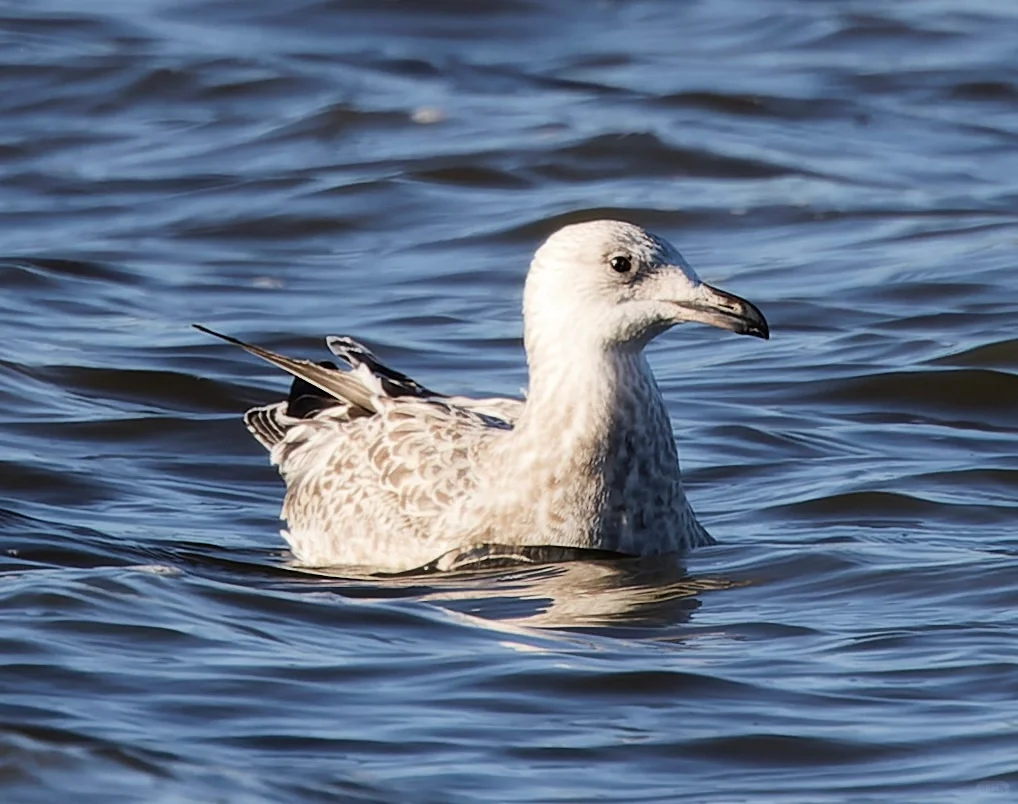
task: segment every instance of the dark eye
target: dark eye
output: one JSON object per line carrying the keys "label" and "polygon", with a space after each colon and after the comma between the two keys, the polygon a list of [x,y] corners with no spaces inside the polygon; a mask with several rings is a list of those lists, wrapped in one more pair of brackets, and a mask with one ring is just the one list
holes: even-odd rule
{"label": "dark eye", "polygon": [[611,268],[618,273],[626,273],[630,271],[632,267],[632,262],[630,257],[622,255],[611,258],[610,263],[609,262]]}

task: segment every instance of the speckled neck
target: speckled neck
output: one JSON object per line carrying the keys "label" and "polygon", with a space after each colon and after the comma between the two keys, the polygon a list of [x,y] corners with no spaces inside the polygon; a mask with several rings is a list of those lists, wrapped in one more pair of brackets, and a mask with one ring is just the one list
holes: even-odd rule
{"label": "speckled neck", "polygon": [[516,454],[541,455],[541,461],[522,467],[522,475],[512,481],[537,488],[556,488],[561,498],[560,516],[578,526],[584,545],[627,552],[646,552],[645,539],[661,539],[664,553],[676,538],[670,519],[689,510],[682,490],[676,450],[667,411],[643,353],[635,350],[612,350],[581,354],[574,350],[553,361],[542,361],[541,355],[531,355],[531,387],[524,411],[517,424],[513,439]]}

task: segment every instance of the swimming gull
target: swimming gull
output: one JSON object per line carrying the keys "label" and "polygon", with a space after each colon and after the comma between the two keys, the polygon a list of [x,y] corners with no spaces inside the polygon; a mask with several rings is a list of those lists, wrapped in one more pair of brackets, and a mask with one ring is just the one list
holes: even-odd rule
{"label": "swimming gull", "polygon": [[295,376],[288,400],[250,410],[243,418],[249,430],[269,451],[288,487],[280,516],[290,528],[282,532],[299,564],[307,566],[355,565],[394,573],[421,567],[445,555],[468,554],[482,546],[579,548],[642,555],[677,552],[714,542],[696,518],[684,493],[669,416],[643,351],[649,341],[680,322],[694,321],[765,339],[770,336],[765,317],[752,303],[704,283],[670,243],[630,223],[602,220],[566,226],[549,237],[534,255],[525,284],[522,316],[530,385],[524,400],[501,398],[476,399],[439,394],[382,365],[369,350],[350,338],[330,336],[326,344],[351,370],[286,357],[195,325],[245,349]]}

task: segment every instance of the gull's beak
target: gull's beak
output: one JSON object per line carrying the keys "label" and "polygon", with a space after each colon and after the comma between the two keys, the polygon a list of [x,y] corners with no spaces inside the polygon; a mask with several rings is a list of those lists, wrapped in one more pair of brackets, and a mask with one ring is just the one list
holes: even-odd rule
{"label": "gull's beak", "polygon": [[765,339],[769,339],[769,329],[766,319],[757,307],[744,299],[701,282],[696,288],[695,298],[688,301],[675,302],[682,310],[681,314],[682,320],[700,322],[741,334],[749,335]]}

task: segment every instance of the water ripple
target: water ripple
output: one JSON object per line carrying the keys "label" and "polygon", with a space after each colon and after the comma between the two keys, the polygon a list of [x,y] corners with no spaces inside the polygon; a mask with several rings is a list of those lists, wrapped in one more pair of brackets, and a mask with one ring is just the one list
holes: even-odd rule
{"label": "water ripple", "polygon": [[[478,802],[688,800],[773,802],[1012,801],[1017,788],[1014,639],[1018,598],[1015,281],[1018,113],[1013,9],[994,0],[830,3],[496,2],[316,0],[290,5],[209,1],[64,4],[51,0],[0,11],[0,282],[6,290],[0,322],[0,647],[0,790],[5,800]],[[596,216],[628,217],[668,235],[704,277],[761,304],[775,335],[765,346],[688,326],[663,337],[649,352],[675,424],[690,499],[720,542],[679,562],[594,561],[396,578],[294,569],[277,534],[281,483],[238,419],[243,408],[284,394],[287,380],[188,329],[198,320],[295,355],[324,358],[323,334],[352,333],[433,388],[511,394],[526,382],[518,317],[524,266],[537,242],[559,225]]]}

